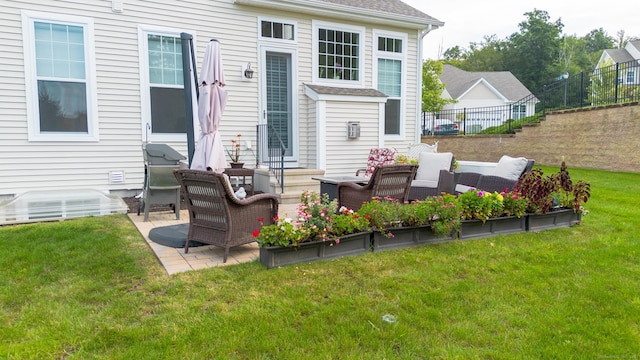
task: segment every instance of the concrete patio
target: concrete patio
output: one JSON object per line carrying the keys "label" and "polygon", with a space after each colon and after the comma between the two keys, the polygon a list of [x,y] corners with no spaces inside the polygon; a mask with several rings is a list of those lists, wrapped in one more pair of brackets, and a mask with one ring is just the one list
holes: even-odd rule
{"label": "concrete patio", "polygon": [[[153,228],[188,223],[188,210],[181,210],[180,220],[176,220],[174,212],[168,211],[157,211],[149,213],[149,221],[143,223],[143,214],[129,213],[128,215],[136,227],[169,275],[185,271],[196,270],[217,266],[232,265],[257,260],[259,256],[259,246],[255,243],[234,247],[230,249],[227,262],[223,264],[224,249],[216,246],[208,245],[189,248],[189,252],[185,255],[184,248],[175,248],[161,245],[149,240],[149,233]],[[279,204],[279,217],[296,217],[297,204]]]}

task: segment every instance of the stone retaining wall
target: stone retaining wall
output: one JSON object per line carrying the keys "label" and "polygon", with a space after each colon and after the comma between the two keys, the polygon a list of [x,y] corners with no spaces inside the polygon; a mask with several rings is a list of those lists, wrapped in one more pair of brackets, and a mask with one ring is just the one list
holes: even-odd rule
{"label": "stone retaining wall", "polygon": [[537,164],[559,166],[564,156],[569,167],[631,172],[640,172],[640,104],[635,103],[587,109],[572,110],[548,113],[545,120],[539,125],[524,127],[522,131],[512,135],[438,136],[422,136],[422,142],[431,144],[438,140],[438,152],[452,152],[457,159],[464,160],[497,162],[502,155],[520,156],[535,159]]}

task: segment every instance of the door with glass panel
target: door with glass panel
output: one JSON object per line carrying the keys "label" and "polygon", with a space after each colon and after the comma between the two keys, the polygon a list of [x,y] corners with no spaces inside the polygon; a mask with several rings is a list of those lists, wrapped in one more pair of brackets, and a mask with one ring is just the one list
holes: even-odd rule
{"label": "door with glass panel", "polygon": [[[280,138],[285,148],[285,161],[290,163],[296,161],[297,131],[295,124],[295,95],[293,91],[293,81],[294,77],[293,68],[293,62],[294,54],[291,52],[282,52],[263,49],[262,56],[265,71],[263,72],[262,101],[262,116],[261,123],[270,125],[273,128]],[[268,143],[269,148],[280,147],[276,137],[270,135]]]}

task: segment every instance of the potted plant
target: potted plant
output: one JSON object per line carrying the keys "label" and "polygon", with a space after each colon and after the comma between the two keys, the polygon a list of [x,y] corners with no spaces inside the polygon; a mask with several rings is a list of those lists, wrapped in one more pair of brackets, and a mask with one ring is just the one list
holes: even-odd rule
{"label": "potted plant", "polygon": [[526,218],[523,217],[526,201],[517,194],[503,192],[501,193],[480,191],[482,190],[473,189],[458,196],[458,201],[460,208],[462,221],[458,237],[464,239],[481,237],[499,234],[503,234],[526,231]]}
{"label": "potted plant", "polygon": [[232,168],[242,168],[244,164],[245,163],[239,162],[241,144],[240,139],[242,134],[238,133],[235,138],[231,139],[231,145],[232,143],[231,152],[227,149],[225,149],[227,153],[230,158],[231,162],[230,164]]}
{"label": "potted plant", "polygon": [[527,202],[527,230],[538,230],[575,225],[582,221],[582,215],[587,214],[582,205],[590,199],[590,184],[582,180],[572,181],[563,158],[559,173],[546,176],[540,168],[534,169],[523,176],[515,185],[513,191],[526,198]]}
{"label": "potted plant", "polygon": [[365,219],[361,219],[359,215],[345,208],[341,213],[336,213],[336,200],[331,201],[326,193],[322,197],[316,192],[305,191],[301,196],[298,208],[297,219],[276,219],[276,224],[265,226],[253,233],[260,247],[260,261],[269,268],[304,262],[355,254],[369,251],[371,234],[368,230],[369,222]]}
{"label": "potted plant", "polygon": [[416,233],[416,243],[430,243],[443,241],[453,239],[460,226],[460,212],[456,196],[449,194],[443,194],[442,196],[430,197],[424,200],[413,202],[410,206],[406,206],[404,214],[404,221],[420,226]]}

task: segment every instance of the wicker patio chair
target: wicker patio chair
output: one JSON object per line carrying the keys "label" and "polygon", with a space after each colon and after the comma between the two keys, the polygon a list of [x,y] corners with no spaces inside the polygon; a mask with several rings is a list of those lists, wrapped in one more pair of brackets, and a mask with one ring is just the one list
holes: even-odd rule
{"label": "wicker patio chair", "polygon": [[223,174],[207,171],[182,169],[173,171],[180,184],[189,214],[190,225],[185,245],[185,253],[188,252],[190,240],[225,248],[223,261],[226,263],[230,247],[246,244],[256,241],[252,233],[261,228],[260,219],[264,225],[271,225],[278,212],[278,198],[272,194],[259,194],[243,199],[236,198],[230,184]]}
{"label": "wicker patio chair", "polygon": [[527,159],[526,164],[518,174],[514,174],[506,175],[498,170],[504,158],[508,160],[513,159],[503,155],[493,174],[483,174],[468,172],[460,173],[456,185],[455,189],[458,193],[466,191],[470,188],[474,188],[485,191],[494,192],[510,191],[516,183],[518,179],[531,170],[536,161],[532,159]]}
{"label": "wicker patio chair", "polygon": [[388,196],[403,201],[407,201],[411,182],[415,176],[418,165],[386,165],[376,167],[367,184],[361,185],[349,182],[337,183],[338,207],[344,206],[355,211],[359,210],[363,203],[369,201],[374,197],[384,197]]}

